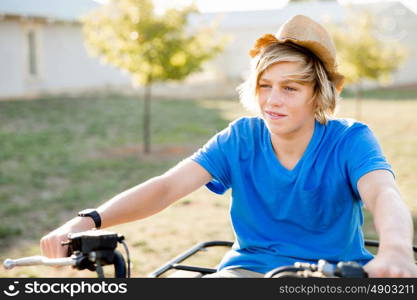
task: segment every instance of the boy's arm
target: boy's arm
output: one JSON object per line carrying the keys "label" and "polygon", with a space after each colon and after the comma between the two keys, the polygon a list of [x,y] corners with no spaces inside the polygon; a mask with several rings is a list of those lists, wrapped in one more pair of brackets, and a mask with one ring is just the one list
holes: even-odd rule
{"label": "boy's arm", "polygon": [[211,175],[202,167],[197,163],[190,159],[186,159],[175,166],[164,174],[153,178],[121,193],[96,209],[102,217],[103,227],[108,227],[141,219],[157,213],[171,204],[197,189],[211,180]]}
{"label": "boy's arm", "polygon": [[358,182],[358,187],[359,193],[366,207],[372,214],[374,218],[374,224],[379,237],[379,247],[377,255],[364,267],[370,277],[417,277],[417,267],[414,261],[414,255],[412,247],[413,239],[413,221],[409,210],[401,198],[400,194],[392,174],[386,170],[377,170],[368,173],[360,178]]}
{"label": "boy's arm", "polygon": [[[179,199],[194,191],[211,180],[211,175],[202,167],[197,163],[190,159],[186,159],[175,166],[164,174],[150,179],[117,195],[102,205],[97,208],[102,220],[102,224],[101,228],[104,228],[141,219],[157,213]],[[84,231],[93,228],[94,224],[91,218],[81,217],[75,217],[63,225],[42,238],[40,243],[42,253],[46,256],[51,257],[61,257],[66,256],[67,251],[66,247],[63,247],[59,244],[67,238],[68,233]]]}

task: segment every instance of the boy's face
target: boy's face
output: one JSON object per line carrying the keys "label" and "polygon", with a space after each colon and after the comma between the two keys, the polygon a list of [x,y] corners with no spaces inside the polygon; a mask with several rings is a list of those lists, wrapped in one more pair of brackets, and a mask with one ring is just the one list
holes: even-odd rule
{"label": "boy's face", "polygon": [[313,83],[297,81],[294,76],[287,76],[291,74],[296,74],[300,71],[301,67],[300,63],[294,62],[279,62],[268,67],[260,77],[258,84],[258,100],[261,116],[265,121],[271,134],[283,137],[290,137],[296,135],[304,129],[309,128],[314,124],[314,103],[313,99],[314,90]]}

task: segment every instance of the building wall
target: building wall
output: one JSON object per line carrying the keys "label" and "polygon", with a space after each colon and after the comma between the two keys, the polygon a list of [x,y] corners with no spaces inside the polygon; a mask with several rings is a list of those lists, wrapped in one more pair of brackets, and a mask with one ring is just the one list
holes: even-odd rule
{"label": "building wall", "polygon": [[127,75],[116,68],[109,65],[101,64],[99,59],[94,57],[90,57],[85,48],[82,35],[81,25],[72,23],[57,23],[49,26],[44,26],[43,31],[42,52],[44,56],[42,60],[43,62],[43,89],[48,90],[59,90],[75,88],[81,88],[96,87],[112,85],[129,85],[130,81]]}
{"label": "building wall", "polygon": [[[0,22],[0,99],[37,96],[44,93],[79,92],[93,90],[114,89],[131,92],[129,76],[112,66],[101,64],[99,59],[88,55],[84,45],[81,24],[69,21],[63,22],[48,22],[44,19],[32,19],[16,17],[4,17]],[[219,20],[218,32],[227,36],[228,40],[224,52],[213,60],[206,63],[203,72],[191,75],[185,82],[176,83],[156,84],[153,90],[154,95],[173,98],[208,98],[237,97],[236,88],[248,75],[250,58],[248,52],[258,37],[265,33],[275,33],[281,24],[291,15],[302,13],[322,22],[327,21],[340,23],[346,15],[346,9],[335,3],[322,4],[314,3],[306,10],[305,4],[291,5],[282,10],[241,13],[228,13],[218,16],[207,14],[200,16],[198,22],[207,24],[215,18]],[[379,34],[382,39],[399,41],[405,45],[409,54],[406,61],[394,75],[391,85],[401,85],[416,84],[417,78],[415,67],[417,63],[417,31],[417,16],[399,3],[389,3],[385,5],[370,6],[382,25]],[[28,34],[29,30],[35,33],[36,48],[37,74],[31,75],[29,71],[29,61]],[[374,87],[379,85],[370,81],[366,87]],[[141,92],[140,88],[132,92]]]}
{"label": "building wall", "polygon": [[383,35],[388,43],[392,41],[397,42],[403,45],[407,53],[405,61],[393,75],[391,85],[406,85],[417,84],[417,72],[416,68],[417,64],[417,16],[411,11],[405,8],[402,4],[397,3],[383,10],[383,15],[387,16],[386,23],[385,36]]}
{"label": "building wall", "polygon": [[6,97],[23,94],[25,90],[23,77],[23,63],[22,58],[23,54],[22,47],[23,44],[20,25],[17,22],[8,20],[2,20],[0,23],[0,97]]}
{"label": "building wall", "polygon": [[[49,23],[42,21],[15,18],[0,21],[0,63],[2,67],[0,71],[0,98],[29,97],[47,93],[72,92],[110,87],[130,87],[130,80],[127,74],[123,74],[120,70],[114,67],[100,63],[100,60],[89,56],[85,48],[80,24],[74,23]],[[29,67],[29,50],[28,35],[30,31],[34,32],[35,41],[36,75],[30,74]]]}

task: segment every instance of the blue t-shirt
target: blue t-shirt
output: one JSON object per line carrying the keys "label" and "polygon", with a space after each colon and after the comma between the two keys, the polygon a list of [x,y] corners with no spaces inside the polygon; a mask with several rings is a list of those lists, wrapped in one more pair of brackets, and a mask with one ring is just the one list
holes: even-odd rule
{"label": "blue t-shirt", "polygon": [[325,259],[330,262],[345,261],[356,261],[362,265],[367,263],[373,256],[364,247],[362,203],[357,188],[357,183],[360,177],[373,170],[384,169],[393,172],[386,160],[375,136],[366,125],[352,120],[342,119],[330,120],[326,126],[316,121],[313,135],[302,157],[293,169],[289,170],[280,164],[271,144],[270,133],[262,119],[258,117],[243,117],[229,124],[227,128],[217,134],[203,147],[193,155],[192,159],[205,168],[212,175],[212,181],[206,185],[211,191],[221,194],[231,187],[232,191],[230,210],[231,221],[235,235],[235,241],[231,250],[225,256],[217,268],[244,268],[258,272],[265,273],[279,266],[292,265],[297,261],[316,263],[318,259]]}

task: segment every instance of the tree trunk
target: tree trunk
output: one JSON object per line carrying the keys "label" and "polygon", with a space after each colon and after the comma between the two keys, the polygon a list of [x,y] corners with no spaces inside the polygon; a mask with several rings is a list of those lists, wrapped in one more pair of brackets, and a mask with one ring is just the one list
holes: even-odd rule
{"label": "tree trunk", "polygon": [[151,123],[151,84],[147,84],[145,85],[144,96],[144,100],[143,121],[143,133],[144,153],[148,155],[151,151],[151,129],[150,131]]}
{"label": "tree trunk", "polygon": [[362,118],[362,86],[359,82],[356,88],[356,115],[355,117],[359,122]]}

